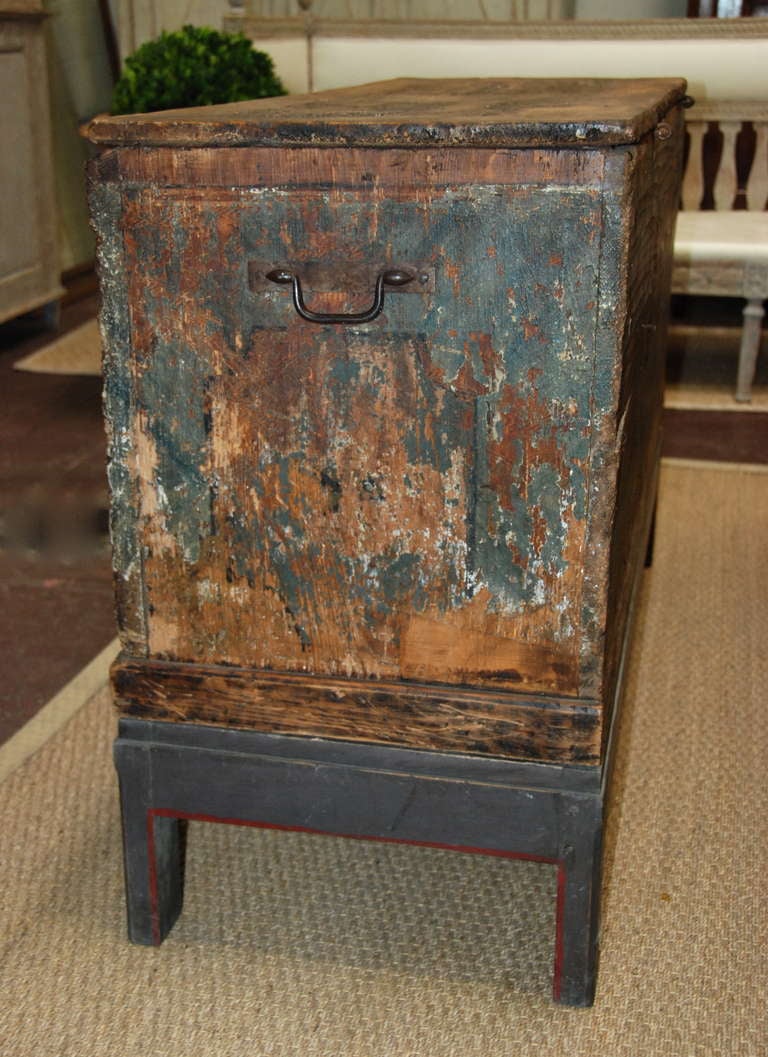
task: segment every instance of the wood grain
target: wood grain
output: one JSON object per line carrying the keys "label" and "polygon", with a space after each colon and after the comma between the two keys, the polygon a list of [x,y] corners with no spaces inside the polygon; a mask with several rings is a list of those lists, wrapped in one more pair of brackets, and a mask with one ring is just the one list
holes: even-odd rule
{"label": "wood grain", "polygon": [[[451,186],[404,194],[423,160],[411,153],[400,176],[404,193],[395,198],[374,179],[355,190],[232,191],[144,186],[126,195],[122,223],[129,284],[133,455],[129,468],[138,496],[149,654],[170,659],[268,667],[354,677],[403,678],[497,685],[578,695],[590,418],[593,414],[592,348],[603,209],[597,189],[573,185],[468,187],[458,197]],[[392,297],[381,319],[364,328],[317,328],[298,320],[284,291],[251,291],[246,267],[252,256],[297,268],[323,261],[328,275],[345,277],[352,261],[365,274],[415,258],[435,272],[435,291],[420,298]],[[355,311],[370,297],[328,282],[307,294],[318,311]],[[335,179],[338,157],[316,152],[316,173]],[[385,152],[371,152],[363,171],[374,172]],[[242,170],[251,171],[252,153],[240,152]]]}
{"label": "wood grain", "polygon": [[477,149],[468,147],[454,150],[417,151],[395,147],[383,148],[253,147],[245,156],[241,147],[192,147],[183,151],[169,147],[161,147],[104,149],[93,168],[100,181],[182,188],[192,198],[216,187],[229,188],[312,190],[361,193],[384,192],[391,196],[411,196],[420,192],[428,193],[451,187],[494,185],[575,186],[602,187],[605,159],[603,152],[571,149]]}
{"label": "wood grain", "polygon": [[95,143],[152,146],[328,146],[441,147],[584,146],[633,143],[641,139],[682,96],[686,83],[677,79],[508,79],[504,78],[402,79],[298,96],[114,118],[96,118],[91,124],[88,135]]}
{"label": "wood grain", "polygon": [[593,766],[600,762],[600,718],[595,703],[520,695],[487,693],[442,686],[336,680],[235,668],[142,661],[123,656],[111,668],[116,706],[122,715],[142,719],[205,724],[235,728],[404,746],[440,751]]}
{"label": "wood grain", "polygon": [[623,256],[621,287],[623,292],[616,322],[622,327],[621,376],[615,445],[617,474],[610,557],[607,573],[608,585],[604,666],[601,689],[605,710],[604,733],[610,729],[609,714],[614,701],[636,584],[643,568],[645,549],[656,499],[656,487],[661,446],[661,430],[673,240],[682,169],[683,111],[677,107],[666,118],[671,134],[667,137],[649,136],[636,151],[627,178],[626,202],[622,217],[627,250]]}

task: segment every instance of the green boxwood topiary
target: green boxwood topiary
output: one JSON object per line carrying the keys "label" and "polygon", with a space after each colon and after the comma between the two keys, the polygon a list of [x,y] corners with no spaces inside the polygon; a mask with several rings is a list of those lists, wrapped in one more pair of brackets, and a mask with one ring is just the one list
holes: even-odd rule
{"label": "green boxwood topiary", "polygon": [[126,59],[123,73],[113,91],[112,114],[138,113],[238,101],[287,94],[275,72],[272,60],[266,53],[254,49],[250,41],[242,34],[227,34],[208,28],[188,25],[176,32],[163,32],[158,39],[145,43]]}

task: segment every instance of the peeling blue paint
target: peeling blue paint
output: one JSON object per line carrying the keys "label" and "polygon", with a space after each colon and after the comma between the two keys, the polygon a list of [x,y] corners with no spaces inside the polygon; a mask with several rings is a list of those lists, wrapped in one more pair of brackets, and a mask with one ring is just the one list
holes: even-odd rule
{"label": "peeling blue paint", "polygon": [[[323,569],[371,615],[405,604],[419,612],[438,594],[445,606],[459,606],[485,585],[496,608],[512,612],[541,602],[541,573],[556,577],[564,573],[568,526],[564,518],[563,494],[572,518],[583,520],[587,506],[585,475],[595,382],[594,339],[600,293],[597,284],[603,206],[595,192],[502,187],[448,191],[428,202],[381,200],[356,193],[319,195],[307,206],[298,195],[273,190],[218,202],[169,204],[169,234],[150,224],[139,232],[138,259],[167,256],[168,268],[153,266],[168,289],[147,283],[146,310],[160,332],[176,275],[190,264],[190,219],[216,268],[201,270],[192,285],[204,323],[202,334],[157,341],[138,388],[139,400],[154,423],[158,481],[168,498],[167,525],[190,562],[198,561],[201,540],[209,533],[213,485],[205,466],[215,425],[204,402],[214,366],[206,344],[224,346],[224,371],[252,371],[255,359],[272,356],[270,341],[283,341],[298,324],[287,290],[250,290],[246,279],[249,258],[300,266],[332,243],[327,268],[359,258],[362,267],[420,261],[436,270],[434,294],[388,293],[383,315],[371,325],[309,329],[274,398],[284,400],[286,448],[273,439],[252,454],[262,471],[278,462],[279,503],[266,494],[258,473],[251,482],[260,499],[259,512],[237,509],[228,525],[236,577],[253,576],[253,565],[273,570],[278,591],[298,629],[312,625],[311,542],[306,539],[308,480],[325,488],[327,518],[338,516],[348,493],[367,503],[363,480],[376,478],[382,512],[392,498],[418,488],[427,468],[447,477],[458,464],[469,501],[464,540],[458,540],[449,583],[430,593],[431,559],[405,543],[372,555],[336,553],[330,522]],[[408,470],[397,481],[388,478],[386,451],[353,482],[334,463],[339,452],[354,452],[363,424],[373,437],[375,423],[359,421],[360,408],[375,407],[386,387],[392,388]],[[252,421],[257,434],[272,392],[243,381],[242,394],[253,401]],[[325,430],[338,451],[317,451],[316,399],[322,399]],[[238,230],[220,229],[221,213],[236,211]],[[545,540],[534,549],[534,510],[544,527]],[[443,509],[454,509],[458,499],[445,493]],[[282,368],[277,358],[258,370]]]}

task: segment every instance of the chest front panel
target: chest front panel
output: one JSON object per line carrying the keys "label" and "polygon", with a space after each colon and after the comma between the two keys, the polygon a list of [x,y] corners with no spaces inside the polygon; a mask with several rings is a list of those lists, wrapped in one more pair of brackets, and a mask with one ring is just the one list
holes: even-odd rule
{"label": "chest front panel", "polygon": [[[129,279],[133,451],[148,653],[156,657],[343,676],[400,678],[577,693],[582,635],[588,483],[595,416],[595,333],[598,323],[604,212],[600,187],[515,183],[515,151],[494,161],[505,170],[505,182],[383,187],[374,174],[383,152],[369,152],[355,186],[316,178],[302,187],[138,187],[125,193],[122,221]],[[408,265],[425,281],[386,294],[383,313],[363,325],[316,324],[298,318],[287,289],[264,280],[265,272],[280,265],[305,277],[305,299],[312,310],[350,312],[366,308],[381,269]],[[321,157],[321,176],[333,172],[333,160]]]}

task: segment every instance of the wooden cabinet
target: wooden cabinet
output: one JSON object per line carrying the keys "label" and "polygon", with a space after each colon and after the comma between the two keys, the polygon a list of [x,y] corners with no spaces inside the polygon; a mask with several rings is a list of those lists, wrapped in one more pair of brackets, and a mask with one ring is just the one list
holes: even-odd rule
{"label": "wooden cabinet", "polygon": [[43,27],[44,12],[37,0],[17,0],[0,5],[0,126],[3,130],[3,150],[0,156],[0,322],[53,301],[63,293],[59,283],[59,263],[56,248],[56,212],[54,203],[47,73]]}
{"label": "wooden cabinet", "polygon": [[663,337],[681,162],[682,81],[407,81],[275,101],[98,121],[90,133],[101,149],[91,171],[92,209],[100,237],[115,562],[124,653],[114,670],[114,687],[125,730],[195,739],[232,729],[245,745],[287,745],[295,755],[320,738],[331,752],[421,752],[439,768],[495,766],[513,783],[528,773],[568,776],[556,796],[600,787],[637,579],[654,506],[663,374]]}

